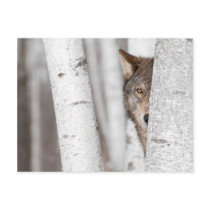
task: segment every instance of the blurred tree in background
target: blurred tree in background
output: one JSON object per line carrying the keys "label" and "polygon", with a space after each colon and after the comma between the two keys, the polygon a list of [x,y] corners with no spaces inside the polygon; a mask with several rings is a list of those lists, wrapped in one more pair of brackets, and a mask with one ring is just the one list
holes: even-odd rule
{"label": "blurred tree in background", "polygon": [[60,157],[57,138],[57,134],[54,110],[52,97],[45,58],[45,55],[41,39],[18,39],[18,171],[60,171],[61,169]]}

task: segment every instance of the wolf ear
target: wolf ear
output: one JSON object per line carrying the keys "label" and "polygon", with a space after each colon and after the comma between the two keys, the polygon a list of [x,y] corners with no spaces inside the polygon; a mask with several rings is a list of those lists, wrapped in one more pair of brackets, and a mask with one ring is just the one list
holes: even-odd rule
{"label": "wolf ear", "polygon": [[132,55],[128,54],[128,53],[121,49],[119,50],[120,56],[120,60],[123,72],[123,75],[126,80],[128,80],[134,73],[137,69],[138,65],[137,66],[138,62],[138,57],[136,57]]}

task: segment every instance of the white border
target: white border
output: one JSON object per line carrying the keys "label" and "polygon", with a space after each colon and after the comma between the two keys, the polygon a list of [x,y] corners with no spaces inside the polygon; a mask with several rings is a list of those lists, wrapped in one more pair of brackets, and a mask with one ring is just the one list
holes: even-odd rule
{"label": "white border", "polygon": [[[5,1],[0,5],[1,37],[0,41],[1,79],[1,110],[1,126],[0,168],[1,172],[0,185],[0,209],[19,209],[23,210],[58,209],[121,209],[145,209],[175,210],[180,209],[210,209],[209,196],[210,183],[209,178],[210,173],[209,154],[210,142],[209,127],[210,93],[209,44],[209,10],[208,1],[186,1],[182,0],[170,1],[163,0],[159,1],[144,0],[143,2],[135,0],[125,1],[115,1],[111,0],[101,1],[62,1],[31,1],[21,0],[19,1]],[[16,166],[17,127],[16,112],[17,102],[16,43],[16,37],[139,37],[143,38],[160,37],[194,37],[194,94],[195,160],[195,172],[191,174],[142,174],[114,173],[92,174],[48,173],[16,173]]]}

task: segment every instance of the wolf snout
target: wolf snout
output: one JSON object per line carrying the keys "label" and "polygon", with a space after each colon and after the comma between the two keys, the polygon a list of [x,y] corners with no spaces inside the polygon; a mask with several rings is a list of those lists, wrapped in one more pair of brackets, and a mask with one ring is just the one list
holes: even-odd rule
{"label": "wolf snout", "polygon": [[148,112],[147,114],[144,115],[144,121],[147,125],[148,124],[149,116]]}

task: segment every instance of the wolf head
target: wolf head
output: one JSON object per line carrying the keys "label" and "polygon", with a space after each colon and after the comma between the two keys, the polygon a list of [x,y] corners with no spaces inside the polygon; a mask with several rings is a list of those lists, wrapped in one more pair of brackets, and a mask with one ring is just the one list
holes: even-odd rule
{"label": "wolf head", "polygon": [[120,49],[120,60],[125,80],[124,87],[124,99],[126,110],[127,108],[128,116],[134,121],[140,139],[143,146],[144,151],[146,154],[146,148],[147,130],[149,115],[149,100],[151,87],[153,68],[153,64],[154,58],[146,58],[138,57],[128,54],[124,50]]}

